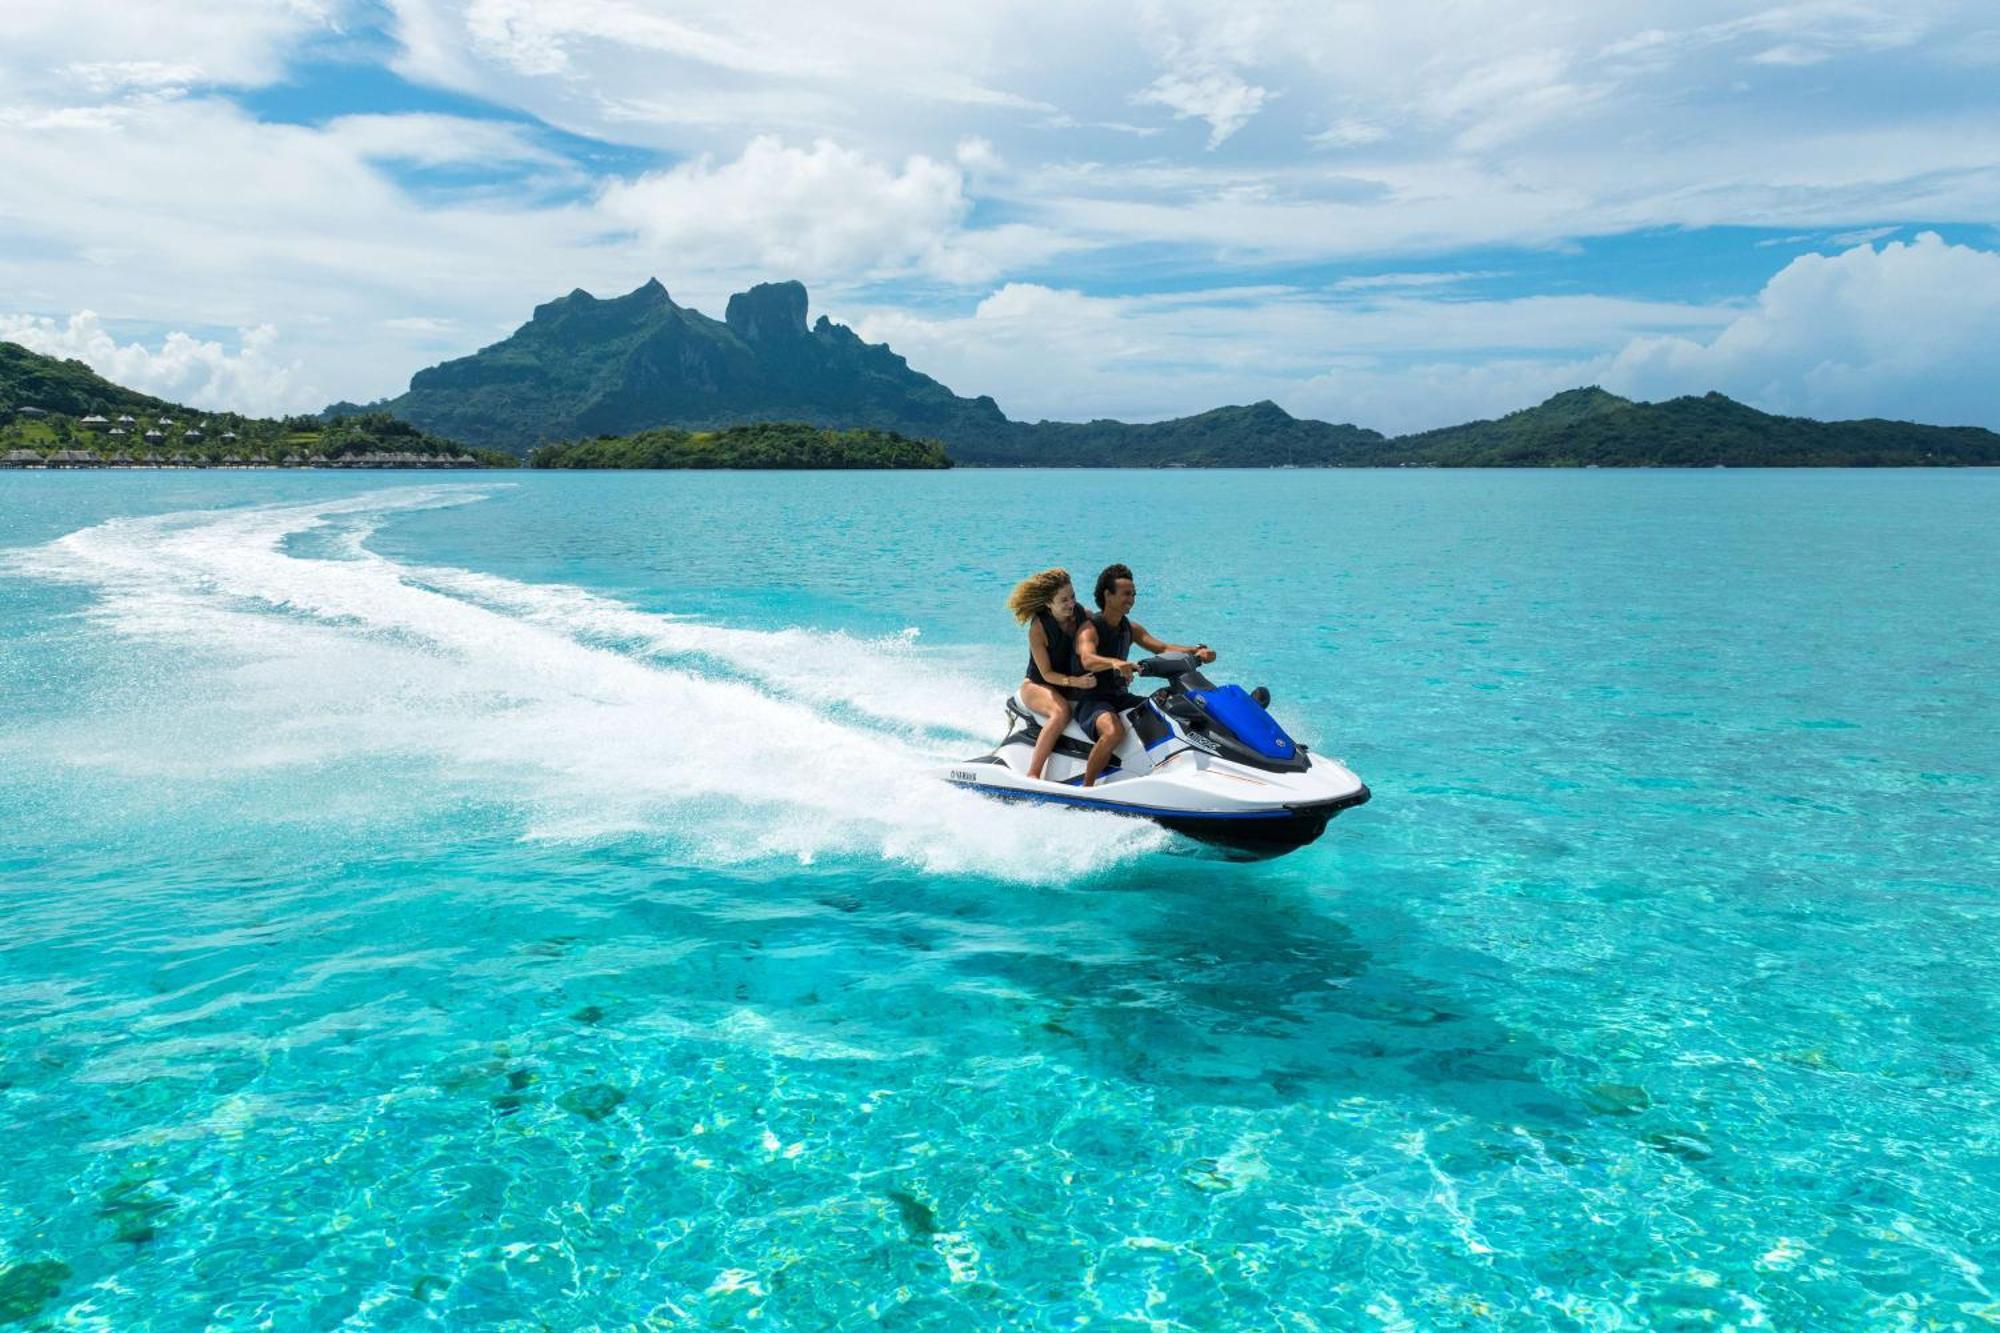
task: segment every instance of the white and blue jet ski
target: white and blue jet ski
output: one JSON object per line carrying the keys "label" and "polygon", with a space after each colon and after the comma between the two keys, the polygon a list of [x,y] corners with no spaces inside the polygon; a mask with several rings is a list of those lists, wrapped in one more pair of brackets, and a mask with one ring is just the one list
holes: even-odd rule
{"label": "white and blue jet ski", "polygon": [[1267,710],[1269,692],[1211,683],[1188,653],[1167,653],[1140,660],[1138,674],[1167,682],[1123,714],[1125,734],[1096,785],[1084,789],[1080,782],[1092,743],[1072,719],[1058,739],[1040,780],[1026,776],[1043,724],[1017,694],[1006,702],[1008,734],[990,754],[953,765],[943,774],[950,782],[997,798],[1048,802],[1148,819],[1191,838],[1249,855],[1277,856],[1314,842],[1338,812],[1368,802],[1370,789],[1341,762],[1312,753],[1289,736]]}

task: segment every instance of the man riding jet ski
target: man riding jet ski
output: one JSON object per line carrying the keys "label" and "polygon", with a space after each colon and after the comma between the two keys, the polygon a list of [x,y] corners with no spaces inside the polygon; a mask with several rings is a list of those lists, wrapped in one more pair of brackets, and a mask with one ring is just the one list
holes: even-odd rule
{"label": "man riding jet ski", "polygon": [[950,767],[947,780],[995,797],[1050,802],[1146,818],[1197,840],[1252,854],[1275,856],[1315,842],[1335,813],[1369,800],[1369,788],[1341,763],[1312,754],[1291,738],[1266,710],[1269,692],[1211,683],[1190,653],[1170,651],[1139,661],[1136,673],[1167,683],[1121,712],[1125,730],[1096,784],[1081,786],[1093,744],[1072,720],[1058,738],[1040,779],[1025,776],[1043,724],[1016,696],[1007,701],[1008,734],[990,754]]}

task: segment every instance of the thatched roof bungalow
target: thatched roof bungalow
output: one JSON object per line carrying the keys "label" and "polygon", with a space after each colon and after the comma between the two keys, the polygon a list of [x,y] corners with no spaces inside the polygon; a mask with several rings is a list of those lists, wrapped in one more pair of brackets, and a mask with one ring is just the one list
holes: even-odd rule
{"label": "thatched roof bungalow", "polygon": [[15,449],[7,452],[4,456],[0,456],[0,466],[13,468],[30,467],[44,467],[44,460],[38,452],[28,449]]}

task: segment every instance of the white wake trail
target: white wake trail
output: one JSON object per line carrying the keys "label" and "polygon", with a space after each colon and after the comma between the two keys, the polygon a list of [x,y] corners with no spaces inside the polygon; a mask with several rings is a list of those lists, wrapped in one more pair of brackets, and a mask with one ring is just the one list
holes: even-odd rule
{"label": "white wake trail", "polygon": [[[390,802],[500,802],[520,811],[523,835],[548,838],[649,837],[699,861],[867,855],[926,868],[1041,880],[1075,877],[1161,844],[1159,831],[1127,821],[987,802],[927,776],[997,717],[1001,689],[951,672],[909,640],[733,629],[641,610],[575,587],[529,584],[455,567],[407,567],[370,551],[365,536],[398,512],[479,501],[488,489],[461,485],[402,488],[325,501],[108,521],[13,557],[17,570],[87,586],[96,597],[90,614],[128,643],[166,647],[176,679],[151,682],[152,707],[69,741],[71,760],[127,772],[211,781],[294,773]],[[310,532],[334,533],[333,558],[307,558],[287,548]],[[431,775],[424,791],[400,777],[412,760]]]}

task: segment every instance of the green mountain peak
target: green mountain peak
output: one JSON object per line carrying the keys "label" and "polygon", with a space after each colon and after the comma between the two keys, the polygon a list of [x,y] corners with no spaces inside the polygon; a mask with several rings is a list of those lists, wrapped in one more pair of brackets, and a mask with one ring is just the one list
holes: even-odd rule
{"label": "green mountain peak", "polygon": [[[758,284],[745,292],[732,295],[727,303],[725,320],[726,326],[747,344],[768,338],[807,336],[808,294],[802,282],[790,281]],[[823,315],[819,324],[822,332],[831,330],[831,323]]]}

